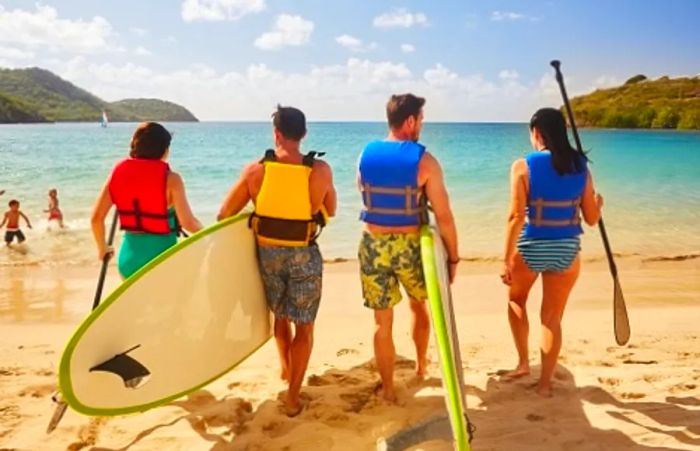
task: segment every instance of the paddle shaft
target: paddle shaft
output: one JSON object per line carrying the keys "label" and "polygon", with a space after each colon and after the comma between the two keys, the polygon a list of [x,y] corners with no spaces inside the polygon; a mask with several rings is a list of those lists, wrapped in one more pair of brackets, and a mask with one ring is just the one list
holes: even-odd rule
{"label": "paddle shaft", "polygon": [[[93,301],[92,310],[96,309],[100,302],[102,295],[103,288],[109,261],[113,253],[107,253],[103,258],[102,264],[94,299]],[[115,209],[109,235],[107,245],[111,247],[113,243],[116,231],[118,215]]]}
{"label": "paddle shaft", "polygon": [[[577,148],[579,152],[583,153],[583,149],[575,121],[573,112],[565,86],[563,76],[560,67],[560,61],[555,60],[550,62],[556,73],[556,80],[559,86],[566,110],[569,118],[570,124]],[[609,242],[602,215],[601,216],[598,223],[611,273],[613,278],[617,279],[618,274],[616,265]]]}

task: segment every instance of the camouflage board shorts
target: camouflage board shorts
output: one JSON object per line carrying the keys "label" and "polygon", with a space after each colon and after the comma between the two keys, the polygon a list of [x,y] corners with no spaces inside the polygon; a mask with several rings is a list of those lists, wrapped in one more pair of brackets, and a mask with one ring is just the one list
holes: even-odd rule
{"label": "camouflage board shorts", "polygon": [[360,274],[365,306],[377,310],[391,308],[400,302],[402,297],[399,285],[403,287],[409,297],[421,301],[427,299],[427,294],[422,267],[419,234],[372,234],[364,231],[359,250]]}
{"label": "camouflage board shorts", "polygon": [[315,320],[319,306],[321,297],[323,261],[318,246],[313,245],[302,247],[258,247],[258,262],[266,295],[268,306],[277,318],[284,318],[296,323],[311,323]]}

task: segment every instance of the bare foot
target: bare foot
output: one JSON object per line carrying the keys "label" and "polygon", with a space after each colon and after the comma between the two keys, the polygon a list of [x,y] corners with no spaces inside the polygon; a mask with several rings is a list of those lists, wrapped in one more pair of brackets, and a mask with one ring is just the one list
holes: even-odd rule
{"label": "bare foot", "polygon": [[417,360],[416,365],[416,373],[417,377],[421,379],[425,378],[425,377],[427,373],[427,368],[429,361],[426,356],[424,358]]}
{"label": "bare foot", "polygon": [[298,416],[302,412],[309,402],[308,397],[302,394],[295,399],[291,399],[288,394],[285,403],[285,413],[288,417],[292,418]]}
{"label": "bare foot", "polygon": [[280,377],[282,381],[289,382],[289,371],[287,368],[283,367],[281,371]]}
{"label": "bare foot", "polygon": [[502,374],[503,377],[509,379],[516,379],[521,378],[530,374],[530,370],[529,365],[518,365],[515,369],[511,371],[507,371]]}
{"label": "bare foot", "polygon": [[550,398],[553,396],[552,392],[552,388],[551,384],[547,384],[545,385],[541,383],[539,383],[536,388],[536,393],[540,396],[546,398]]}
{"label": "bare foot", "polygon": [[397,403],[397,398],[395,393],[393,389],[387,390],[381,382],[380,382],[374,390],[374,394],[379,397],[388,402],[393,404]]}

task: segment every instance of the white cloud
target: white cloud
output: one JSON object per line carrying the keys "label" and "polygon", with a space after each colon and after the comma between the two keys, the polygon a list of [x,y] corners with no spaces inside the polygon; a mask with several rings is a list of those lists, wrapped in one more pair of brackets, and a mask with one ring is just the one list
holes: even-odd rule
{"label": "white cloud", "polygon": [[[203,120],[267,120],[276,103],[293,105],[303,109],[312,120],[384,120],[383,107],[391,93],[412,92],[427,98],[426,116],[429,121],[481,121],[526,120],[539,108],[546,106],[559,107],[561,100],[553,74],[549,71],[540,79],[530,82],[512,78],[504,79],[495,76],[490,79],[476,73],[460,73],[442,64],[437,64],[420,73],[414,73],[403,62],[350,58],[341,64],[316,66],[307,71],[293,72],[282,71],[264,64],[253,64],[241,70],[222,72],[205,65],[194,65],[178,70],[162,70],[139,64],[95,64],[91,58],[79,57],[67,61],[57,58],[47,67],[63,77],[107,100],[135,97],[157,97],[183,104]],[[593,79],[582,81],[566,78],[571,95],[588,91]]]}
{"label": "white cloud", "polygon": [[300,46],[306,44],[309,40],[314,28],[314,23],[297,15],[282,14],[277,17],[272,30],[261,35],[255,40],[254,45],[259,48],[265,50],[277,50],[287,46]]}
{"label": "white cloud", "polygon": [[141,56],[148,56],[152,55],[152,52],[145,48],[141,46],[138,46],[134,51],[135,54]]}
{"label": "white cloud", "polygon": [[602,89],[621,85],[622,81],[617,78],[618,77],[607,75],[602,75],[595,79],[592,86],[591,90],[598,89]]}
{"label": "white cloud", "polygon": [[528,21],[535,22],[539,21],[539,18],[533,16],[529,16],[521,13],[510,11],[493,11],[491,15],[491,21],[502,22],[510,22],[526,20]]}
{"label": "white cloud", "polygon": [[178,42],[176,37],[175,37],[171,35],[168,36],[163,38],[162,41],[166,43],[167,44],[174,44]]}
{"label": "white cloud", "polygon": [[28,60],[33,59],[35,55],[33,52],[29,51],[22,50],[15,48],[0,46],[0,59],[15,60]]}
{"label": "white cloud", "polygon": [[114,35],[111,24],[102,17],[96,16],[89,20],[78,19],[74,20],[60,18],[56,9],[52,7],[37,4],[34,11],[18,9],[8,10],[0,5],[0,43],[16,45],[32,49],[41,47],[54,51],[64,51],[80,53],[85,53],[108,50],[113,50],[110,40]]}
{"label": "white cloud", "polygon": [[366,45],[362,40],[346,34],[344,34],[335,38],[336,42],[343,47],[353,52],[361,53],[376,49],[378,45],[377,45],[376,41]]}
{"label": "white cloud", "polygon": [[131,27],[129,30],[131,33],[139,37],[144,37],[147,33],[148,35],[148,30],[147,30],[143,28],[135,27]]}
{"label": "white cloud", "polygon": [[266,9],[266,5],[265,0],[183,0],[181,8],[181,15],[184,21],[188,22],[199,21],[222,21],[226,20],[233,21],[237,20],[249,14],[258,13]]}
{"label": "white cloud", "polygon": [[415,52],[416,48],[411,44],[401,44],[400,48],[403,53],[411,53]]}
{"label": "white cloud", "polygon": [[498,75],[498,77],[502,80],[516,80],[519,78],[519,74],[517,71],[513,70],[509,70],[505,69],[507,70],[501,70]]}
{"label": "white cloud", "polygon": [[410,28],[419,25],[428,25],[428,17],[423,13],[413,13],[404,8],[400,8],[381,15],[374,18],[373,23],[375,27],[382,28]]}

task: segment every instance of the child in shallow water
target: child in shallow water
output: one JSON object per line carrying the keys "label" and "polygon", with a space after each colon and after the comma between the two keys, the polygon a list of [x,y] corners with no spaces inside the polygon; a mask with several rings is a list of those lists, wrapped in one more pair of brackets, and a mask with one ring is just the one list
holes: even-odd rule
{"label": "child in shallow water", "polygon": [[48,209],[43,211],[49,214],[48,219],[49,222],[54,221],[58,221],[60,227],[64,229],[63,217],[62,213],[59,207],[59,201],[57,195],[57,189],[53,188],[48,191],[49,200]]}
{"label": "child in shallow water", "polygon": [[23,243],[26,239],[23,233],[19,227],[19,221],[20,217],[24,219],[28,228],[32,228],[30,221],[24,213],[20,211],[20,202],[14,199],[9,202],[9,210],[5,212],[3,220],[0,224],[0,229],[7,224],[5,236],[5,241],[7,246],[11,245],[16,237],[19,244]]}

